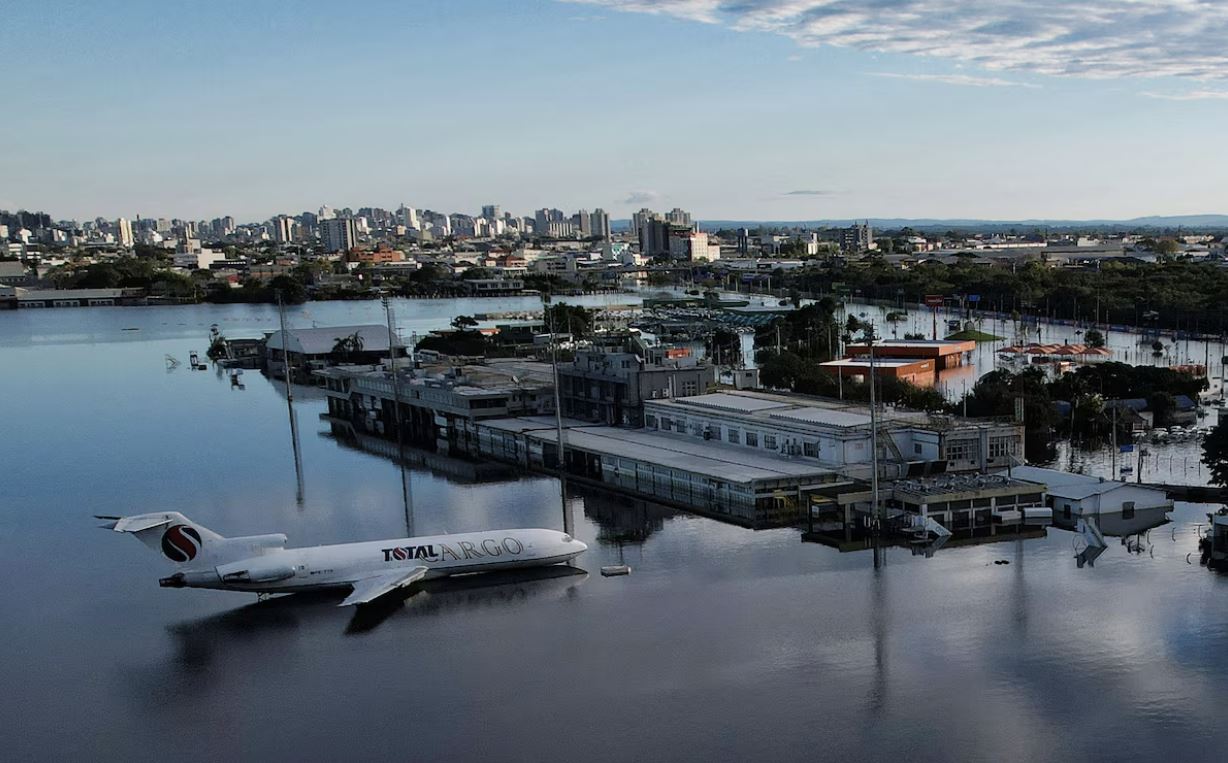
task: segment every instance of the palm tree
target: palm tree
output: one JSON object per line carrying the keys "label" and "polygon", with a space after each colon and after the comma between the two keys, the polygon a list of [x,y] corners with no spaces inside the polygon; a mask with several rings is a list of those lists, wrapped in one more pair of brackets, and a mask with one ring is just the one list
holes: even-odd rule
{"label": "palm tree", "polygon": [[357,355],[361,354],[364,348],[364,341],[360,333],[356,331],[352,334],[347,336],[335,338],[335,343],[330,353],[337,361],[353,361]]}

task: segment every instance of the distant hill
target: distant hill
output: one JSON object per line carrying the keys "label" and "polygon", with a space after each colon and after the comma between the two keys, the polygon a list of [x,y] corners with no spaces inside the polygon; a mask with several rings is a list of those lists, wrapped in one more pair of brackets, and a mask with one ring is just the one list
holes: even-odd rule
{"label": "distant hill", "polygon": [[[1204,230],[1228,230],[1228,214],[1196,214],[1195,215],[1147,216],[1121,220],[1101,219],[1076,220],[1042,219],[1003,220],[958,218],[868,218],[872,227],[880,229],[896,229],[907,227],[919,230],[957,230],[976,231],[1017,229],[1028,230],[1039,228],[1058,231],[1067,230],[1107,229],[1120,231],[1143,229],[1170,230],[1178,228]],[[865,221],[866,218],[849,218],[793,221],[741,220],[699,220],[699,225],[706,230],[746,227],[752,229],[759,227],[802,227],[809,228],[842,227]],[[629,220],[613,221],[613,228],[625,230],[631,225]]]}

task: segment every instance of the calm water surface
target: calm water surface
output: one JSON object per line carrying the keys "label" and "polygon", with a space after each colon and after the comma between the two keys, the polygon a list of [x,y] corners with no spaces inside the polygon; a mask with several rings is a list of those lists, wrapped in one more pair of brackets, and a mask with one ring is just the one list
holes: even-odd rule
{"label": "calm water surface", "polygon": [[[1213,760],[1228,741],[1228,581],[1197,566],[1196,533],[1207,507],[1179,505],[1172,523],[1152,530],[1133,553],[1115,540],[1093,568],[1075,568],[1072,534],[1052,529],[1045,538],[945,549],[929,560],[890,548],[877,568],[871,552],[845,553],[802,543],[792,529],[754,532],[592,491],[571,491],[577,534],[591,549],[577,561],[588,574],[491,578],[432,584],[401,606],[362,616],[334,606],[339,596],[287,597],[257,604],[250,594],[158,589],[162,560],[132,539],[98,530],[89,516],[175,509],[226,535],[285,531],[294,545],[396,537],[405,531],[399,471],[385,459],[337,443],[318,419],[324,399],[306,390],[298,399],[306,495],[298,505],[284,396],[254,371],[240,391],[214,372],[166,371],[164,356],[204,350],[211,322],[234,334],[274,328],[277,314],[265,305],[180,308],[108,308],[0,313],[0,463],[5,468],[0,520],[0,574],[8,582],[0,628],[0,732],[6,760],[150,758],[312,760],[369,758],[558,760],[885,759],[1069,760],[1076,758]],[[411,473],[416,531],[423,533],[562,524],[558,484],[541,476],[475,481],[424,470]],[[532,307],[513,301],[402,302],[397,309],[405,333],[442,326],[457,313]],[[291,310],[293,325],[378,322],[376,303],[333,303]],[[635,569],[628,578],[601,578],[597,568],[623,559]]]}

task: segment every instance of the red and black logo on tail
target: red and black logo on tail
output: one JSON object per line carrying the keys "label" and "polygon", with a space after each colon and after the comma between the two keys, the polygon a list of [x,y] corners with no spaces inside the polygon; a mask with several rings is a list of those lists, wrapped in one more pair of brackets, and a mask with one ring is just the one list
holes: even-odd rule
{"label": "red and black logo on tail", "polygon": [[161,545],[162,551],[166,557],[175,562],[182,563],[194,559],[203,544],[200,534],[192,527],[183,524],[170,526],[162,536]]}

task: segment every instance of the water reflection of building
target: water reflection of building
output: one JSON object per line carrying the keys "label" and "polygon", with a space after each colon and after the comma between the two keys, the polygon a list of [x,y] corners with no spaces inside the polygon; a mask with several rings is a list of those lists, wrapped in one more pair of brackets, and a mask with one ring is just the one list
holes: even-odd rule
{"label": "water reflection of building", "polygon": [[677,516],[677,511],[647,500],[629,497],[594,488],[580,488],[576,491],[584,498],[584,515],[599,525],[598,539],[604,542],[622,544],[637,544],[645,542],[652,534],[662,529],[666,520]]}
{"label": "water reflection of building", "polygon": [[470,461],[407,445],[400,449],[394,441],[356,430],[349,421],[330,419],[330,431],[321,435],[331,438],[341,446],[361,451],[388,459],[395,463],[400,461],[399,452],[403,454],[406,465],[418,465],[462,483],[472,483],[502,481],[514,476],[513,471],[506,466],[498,463]]}

